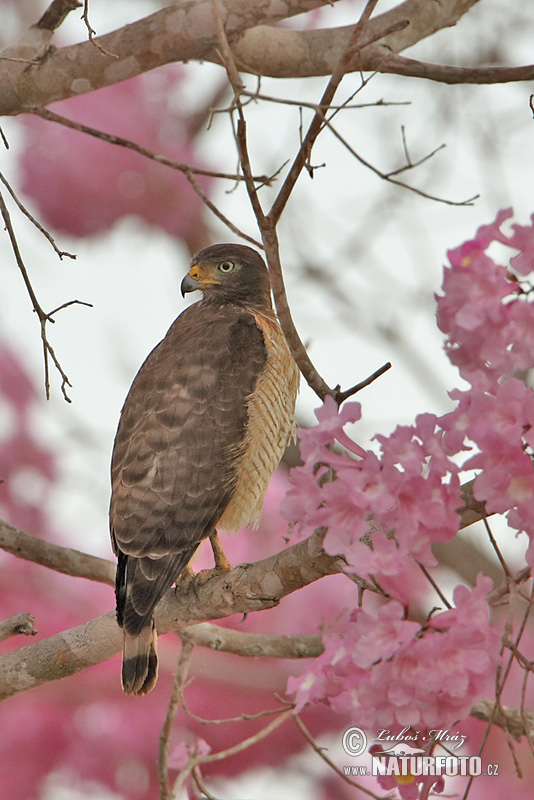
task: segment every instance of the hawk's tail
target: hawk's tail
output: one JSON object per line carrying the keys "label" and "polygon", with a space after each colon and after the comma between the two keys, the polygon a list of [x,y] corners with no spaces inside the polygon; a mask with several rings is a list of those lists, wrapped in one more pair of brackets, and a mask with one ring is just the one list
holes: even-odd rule
{"label": "hawk's tail", "polygon": [[123,657],[122,668],[122,685],[125,693],[137,695],[146,694],[152,690],[157,680],[158,672],[157,643],[157,635],[153,619],[151,619],[148,626],[143,627],[136,636],[124,631]]}

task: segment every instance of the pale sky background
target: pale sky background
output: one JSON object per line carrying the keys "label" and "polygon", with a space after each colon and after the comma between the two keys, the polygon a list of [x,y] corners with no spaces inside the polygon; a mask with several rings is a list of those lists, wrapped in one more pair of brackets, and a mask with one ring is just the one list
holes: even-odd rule
{"label": "pale sky background", "polygon": [[[408,101],[410,105],[346,111],[336,124],[361,155],[383,168],[399,166],[403,160],[400,128],[403,124],[414,161],[445,142],[446,148],[405,179],[442,197],[460,200],[480,193],[473,207],[450,207],[383,183],[360,165],[325,131],[313,153],[313,163],[328,165],[316,171],[313,181],[303,174],[280,229],[281,252],[294,320],[317,368],[330,384],[353,385],[390,359],[394,369],[359,396],[365,418],[354,434],[364,447],[375,432],[386,433],[424,411],[443,413],[450,407],[446,392],[456,385],[456,373],[442,353],[442,338],[434,323],[434,293],[438,291],[447,250],[474,236],[477,226],[491,222],[500,208],[514,206],[516,221],[524,225],[534,211],[534,122],[528,105],[532,84],[493,86],[448,86],[392,76],[376,76],[355,102]],[[44,238],[10,205],[23,256],[41,305],[48,310],[74,298],[93,303],[92,310],[78,305],[61,312],[49,330],[50,340],[73,385],[70,405],[62,400],[59,376],[51,370],[52,398],[35,409],[34,421],[39,437],[58,453],[62,480],[48,504],[57,527],[74,547],[110,557],[107,523],[110,454],[120,409],[134,373],[185,305],[178,290],[190,257],[183,246],[135,219],[125,220],[104,236],[82,241],[56,234],[59,247],[77,253],[77,260],[60,262]],[[458,24],[407,52],[410,57],[469,65],[478,52],[516,64],[529,63],[534,24],[501,0],[484,0]],[[39,326],[5,235],[0,236],[2,291],[0,302],[0,338],[16,350],[42,394],[43,372]],[[298,109],[264,104],[246,108],[255,172],[273,172],[298,147]],[[217,169],[232,171],[237,163],[228,120],[221,115],[200,142],[203,155]],[[150,2],[92,2],[91,23],[100,34],[158,7]],[[262,93],[318,101],[327,79],[306,81],[262,81]],[[222,185],[217,198],[222,211],[250,234],[257,235],[243,190],[228,195]],[[11,150],[0,149],[0,168],[16,187],[20,126],[16,119],[0,120]],[[194,105],[221,75],[216,66],[191,64],[186,102]],[[298,403],[299,420],[311,425],[318,398],[304,385]],[[321,25],[355,20],[355,7],[324,10]],[[74,12],[62,30],[73,42],[86,38],[83,24]],[[236,240],[210,215],[214,242]],[[346,77],[339,97],[344,97],[358,86],[359,76]],[[309,266],[328,276],[323,284],[312,283],[306,273]],[[0,4],[0,29],[9,30],[9,6]],[[33,476],[27,476],[21,492],[40,492]],[[0,434],[9,424],[5,408],[0,407]],[[393,4],[379,4],[378,12]]]}

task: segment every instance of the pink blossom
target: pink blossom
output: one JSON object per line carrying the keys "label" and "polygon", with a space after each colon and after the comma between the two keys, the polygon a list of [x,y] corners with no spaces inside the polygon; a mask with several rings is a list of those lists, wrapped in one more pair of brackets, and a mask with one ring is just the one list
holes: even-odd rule
{"label": "pink blossom", "polygon": [[511,266],[524,275],[534,267],[534,253],[532,245],[534,234],[532,228],[514,226],[514,234],[509,238],[501,232],[500,225],[511,215],[511,211],[502,211],[493,224],[480,228],[475,239],[448,253],[451,267],[446,269],[442,287],[445,295],[437,298],[438,310],[438,326],[449,335],[445,346],[450,359],[459,369],[462,376],[474,386],[493,389],[501,376],[509,374],[515,369],[528,369],[534,361],[532,346],[534,339],[534,316],[529,296],[521,291],[517,282],[506,266],[499,265],[485,253],[492,240],[510,247],[523,249],[519,254],[511,257]]}
{"label": "pink blossom", "polygon": [[198,738],[194,743],[188,744],[182,741],[176,744],[169,755],[168,766],[172,769],[180,771],[186,767],[190,761],[196,757],[201,757],[207,755],[211,752],[211,747],[203,738]]}
{"label": "pink blossom", "polygon": [[327,699],[333,708],[340,708],[348,702],[353,706],[355,718],[366,728],[415,726],[419,729],[443,727],[464,716],[481,695],[491,687],[498,654],[499,634],[490,626],[486,595],[491,586],[490,579],[480,576],[473,591],[458,586],[454,594],[456,608],[435,615],[427,626],[404,619],[402,607],[392,600],[375,615],[358,608],[324,635],[325,652],[317,659],[309,672],[288,685],[288,691],[296,692],[298,706]]}
{"label": "pink blossom", "polygon": [[[431,542],[448,540],[456,533],[458,526],[458,467],[446,452],[444,435],[435,416],[428,414],[418,417],[414,426],[399,426],[389,437],[377,436],[382,451],[380,455],[358,448],[360,460],[356,461],[344,455],[334,456],[330,449],[334,438],[339,439],[340,425],[360,415],[351,411],[336,422],[336,409],[330,399],[317,413],[319,424],[305,432],[307,463],[291,472],[292,486],[282,506],[282,513],[294,525],[298,535],[305,535],[320,527],[327,529],[324,547],[328,553],[344,556],[349,567],[355,567],[360,574],[395,575],[404,569],[409,558],[416,559],[429,566],[436,564],[430,549]],[[318,464],[331,465],[331,474],[325,474],[326,467],[318,468]]]}
{"label": "pink blossom", "polygon": [[361,405],[356,402],[344,403],[340,410],[332,396],[327,396],[322,406],[315,410],[315,415],[320,425],[312,429],[299,429],[298,433],[301,456],[306,462],[321,460],[324,456],[324,448],[333,446],[336,440],[354,454],[361,455],[363,452],[355,442],[346,435],[343,429],[346,424],[358,421],[361,417]]}
{"label": "pink blossom", "polygon": [[[90,236],[109,230],[117,220],[130,215],[140,216],[149,224],[186,240],[194,251],[205,244],[202,220],[204,205],[182,172],[170,168],[123,147],[113,145],[89,135],[34,116],[23,115],[25,146],[20,158],[22,190],[36,201],[42,221],[56,229],[77,236]],[[189,164],[200,165],[195,155],[194,128],[175,100],[185,73],[179,66],[175,65],[54,104],[51,109],[64,116],[117,136],[122,136],[158,153]],[[199,175],[197,179],[204,190],[209,189],[210,179]]]}

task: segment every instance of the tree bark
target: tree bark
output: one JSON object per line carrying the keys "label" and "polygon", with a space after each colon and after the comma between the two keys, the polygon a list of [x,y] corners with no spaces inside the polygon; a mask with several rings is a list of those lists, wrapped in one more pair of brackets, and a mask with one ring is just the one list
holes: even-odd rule
{"label": "tree bark", "polygon": [[[3,52],[0,62],[0,115],[14,115],[45,106],[52,102],[86,93],[113,84],[168,63],[204,60],[219,62],[217,30],[210,0],[182,0],[149,16],[94,40],[100,47],[89,41],[57,49],[51,45],[52,31],[34,25],[23,35],[17,44]],[[290,0],[282,4],[275,0],[222,0],[225,31],[241,70],[273,77],[299,77],[329,74],[341,56],[354,26],[332,29],[296,31],[270,27],[273,23],[327,4],[327,0]],[[371,42],[355,59],[348,70],[375,70],[396,71],[387,60],[388,54],[396,54],[445,27],[453,26],[478,0],[408,0],[370,20],[363,37]]]}

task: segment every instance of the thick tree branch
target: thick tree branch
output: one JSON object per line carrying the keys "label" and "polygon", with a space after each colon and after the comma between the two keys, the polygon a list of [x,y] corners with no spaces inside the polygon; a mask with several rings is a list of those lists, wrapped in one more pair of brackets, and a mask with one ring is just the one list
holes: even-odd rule
{"label": "thick tree branch", "polygon": [[[42,61],[39,66],[0,61],[0,115],[17,114],[29,109],[45,106],[51,102],[89,92],[118,82],[172,62],[214,58],[217,45],[217,36],[209,0],[181,0],[149,16],[103,36],[61,49],[49,48],[52,32],[35,27],[30,28],[15,46],[5,51],[2,56],[30,59],[34,61]],[[235,39],[247,29],[262,23],[273,23],[324,5],[330,0],[290,0],[282,4],[274,0],[225,0],[224,6],[229,36]],[[119,58],[105,57],[95,44]]]}
{"label": "thick tree branch", "polygon": [[[262,25],[247,31],[231,46],[241,70],[272,77],[305,77],[327,75],[331,74],[347,45],[353,31],[353,26],[303,31],[276,29]],[[442,0],[436,3],[425,0],[407,0],[390,10],[371,19],[366,26],[366,39],[370,44],[364,47],[347,66],[347,71],[381,71],[381,63],[384,58],[383,47],[394,53],[401,52],[442,29],[456,24],[479,0]],[[408,23],[391,33],[403,21]],[[373,44],[385,34],[380,44]]]}
{"label": "thick tree branch", "polygon": [[[90,40],[58,50],[50,46],[52,31],[35,26],[29,29],[14,47],[3,52],[0,64],[0,115],[16,114],[113,84],[171,62],[194,60],[209,60],[220,63],[217,34],[209,0],[182,0],[158,12],[118,30],[94,39],[95,43],[118,58],[105,57]],[[275,77],[300,77],[331,74],[352,35],[352,26],[346,28],[300,31],[269,27],[273,23],[327,4],[327,0],[291,0],[283,4],[270,0],[223,0],[225,30],[240,70]],[[478,0],[442,0],[438,3],[425,0],[407,0],[394,8],[373,18],[366,29],[367,44],[347,66],[347,71],[384,71],[451,82],[489,82],[531,79],[533,67],[474,69],[422,64],[408,59],[395,59],[397,54],[439,30],[454,25]]]}
{"label": "thick tree branch", "polygon": [[[327,575],[342,572],[343,560],[325,554],[322,548],[323,534],[314,534],[309,538],[259,562],[239,566],[228,573],[215,573],[207,579],[194,579],[186,586],[182,583],[167,593],[155,611],[158,633],[181,632],[190,625],[237,614],[244,614],[276,606],[283,597]],[[0,657],[0,700],[57,679],[70,675],[108,659],[122,648],[122,633],[116,622],[114,612],[109,612],[82,625]],[[294,643],[297,651],[302,650],[304,639]],[[224,633],[217,639],[220,650],[224,641]],[[206,642],[209,632],[202,632],[198,635]],[[250,640],[254,651],[257,642]],[[237,646],[235,637],[232,647]]]}
{"label": "thick tree branch", "polygon": [[293,659],[314,658],[320,655],[324,649],[321,636],[317,635],[277,635],[259,634],[244,632],[211,624],[207,622],[189,627],[181,636],[182,640],[189,641],[194,645],[206,647],[215,650],[233,653],[240,656],[257,657],[288,658]]}
{"label": "thick tree branch", "polygon": [[0,548],[18,557],[47,567],[62,573],[104,583],[113,586],[115,578],[115,565],[110,561],[73,549],[51,543],[23,531],[0,519]]}

